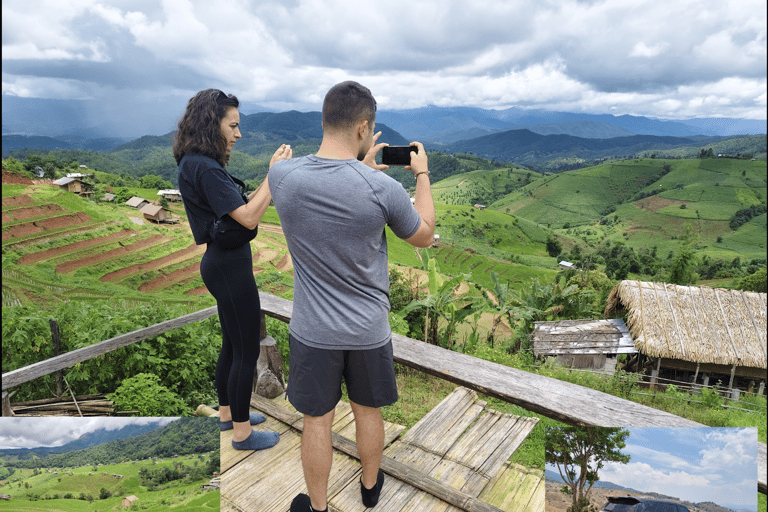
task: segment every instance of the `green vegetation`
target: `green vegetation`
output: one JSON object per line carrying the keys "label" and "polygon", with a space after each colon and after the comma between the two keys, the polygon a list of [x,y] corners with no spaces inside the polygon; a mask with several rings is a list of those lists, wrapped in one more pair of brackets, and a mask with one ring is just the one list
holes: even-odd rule
{"label": "green vegetation", "polygon": [[3,463],[11,472],[0,477],[0,492],[12,496],[11,502],[0,501],[0,510],[73,510],[106,511],[120,508],[122,498],[133,495],[140,499],[133,508],[158,511],[174,506],[188,510],[219,510],[220,492],[201,490],[201,485],[208,483],[215,472],[220,471],[219,435],[218,420],[214,418],[181,418],[163,427],[135,437],[108,442],[88,448],[43,458]]}
{"label": "green vegetation", "polygon": [[[631,376],[619,371],[613,379],[564,369],[533,359],[527,338],[534,320],[601,316],[607,294],[618,279],[675,280],[766,292],[766,162],[713,158],[682,160],[645,159],[617,161],[555,175],[543,175],[513,166],[496,164],[469,156],[429,156],[447,176],[434,182],[439,245],[419,252],[387,230],[390,264],[417,269],[407,275],[392,272],[393,329],[424,340],[426,307],[432,311],[427,339],[468,354],[611,393],[714,426],[758,426],[760,439],[765,442],[765,407],[760,414],[724,409],[725,401],[705,391],[708,407],[671,393],[639,396]],[[145,265],[193,245],[187,226],[138,226],[127,220],[135,211],[119,205],[98,204],[55,189],[3,186],[3,199],[28,194],[34,205],[57,204],[66,212],[84,212],[93,220],[77,229],[63,228],[3,241],[3,372],[53,356],[48,318],[58,319],[67,351],[213,305],[211,296],[191,293],[203,285],[195,269],[182,276],[180,272],[200,257],[193,254],[110,281],[100,281],[106,274],[137,264]],[[135,385],[138,394],[173,393],[184,401],[186,413],[167,410],[162,414],[187,414],[199,403],[214,403],[213,370],[221,336],[216,316],[65,370],[67,381],[75,393],[112,392]],[[452,389],[451,385],[418,372],[397,367],[402,400],[384,412],[387,419],[410,427]],[[265,225],[252,246],[260,289],[291,299],[292,275],[278,266],[287,253],[283,236]],[[544,418],[512,459],[529,467],[541,467],[545,427],[560,423]],[[161,234],[162,242],[63,272],[57,266],[151,239]],[[51,396],[52,376],[19,388],[16,400]],[[30,264],[23,258],[106,236],[117,237],[77,251],[49,254]],[[287,324],[268,318],[267,330],[277,340],[287,366]],[[139,178],[102,176],[101,183],[119,179],[131,194],[154,199],[152,189],[140,190]],[[489,398],[490,407],[514,414],[532,415],[521,408]],[[419,284],[415,276],[432,261],[435,269]],[[263,223],[280,224],[276,212],[270,207]],[[557,269],[561,258],[576,264],[573,269]],[[154,280],[166,282],[152,290],[138,290]],[[734,231],[729,225],[732,218],[745,219]],[[430,297],[423,288],[431,282],[437,285]],[[120,407],[137,410],[138,403],[120,403]],[[24,221],[3,222],[4,231]],[[169,407],[181,406],[176,399],[162,401]]]}

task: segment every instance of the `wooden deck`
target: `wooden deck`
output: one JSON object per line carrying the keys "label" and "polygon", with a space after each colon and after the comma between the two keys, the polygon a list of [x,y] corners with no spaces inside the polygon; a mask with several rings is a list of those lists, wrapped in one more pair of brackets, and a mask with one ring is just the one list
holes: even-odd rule
{"label": "wooden deck", "polygon": [[[537,423],[538,419],[499,413],[486,407],[474,391],[459,387],[404,435],[405,427],[385,422],[385,452],[381,468],[388,475],[376,510],[396,512],[430,511],[434,512],[477,511],[538,512],[544,510],[544,484],[543,471],[532,470],[509,463],[508,459]],[[299,493],[306,492],[300,457],[300,442],[303,417],[281,396],[271,401],[254,395],[251,407],[267,415],[267,423],[256,427],[280,432],[281,440],[274,448],[261,451],[236,451],[231,446],[231,431],[221,432],[222,511],[288,512],[292,499]],[[341,401],[336,409],[333,428],[334,455],[329,484],[329,511],[348,512],[365,510],[360,498],[359,483],[361,468],[354,443],[355,429],[350,405]]]}

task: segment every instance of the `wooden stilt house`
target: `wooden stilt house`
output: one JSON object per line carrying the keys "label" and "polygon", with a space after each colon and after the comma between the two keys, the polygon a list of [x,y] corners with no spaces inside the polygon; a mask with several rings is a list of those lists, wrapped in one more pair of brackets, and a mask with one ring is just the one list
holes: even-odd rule
{"label": "wooden stilt house", "polygon": [[724,387],[764,393],[766,377],[768,372],[766,341],[766,294],[736,290],[676,285],[663,283],[626,280],[614,287],[607,300],[605,316],[614,316],[626,310],[627,322],[635,346],[652,370],[652,374],[696,385],[714,385],[719,379]]}

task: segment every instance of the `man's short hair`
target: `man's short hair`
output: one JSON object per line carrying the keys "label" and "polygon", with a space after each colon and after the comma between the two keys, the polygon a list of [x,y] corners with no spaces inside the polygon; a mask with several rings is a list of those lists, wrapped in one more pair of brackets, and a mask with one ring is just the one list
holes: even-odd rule
{"label": "man's short hair", "polygon": [[325,96],[322,113],[323,129],[350,129],[361,120],[367,120],[372,125],[375,120],[376,102],[370,90],[355,81],[346,81],[333,86]]}

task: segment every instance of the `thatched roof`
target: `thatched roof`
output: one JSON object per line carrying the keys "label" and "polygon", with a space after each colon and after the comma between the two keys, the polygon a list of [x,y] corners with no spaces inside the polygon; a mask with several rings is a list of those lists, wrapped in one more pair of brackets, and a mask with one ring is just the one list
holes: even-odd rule
{"label": "thatched roof", "polygon": [[743,366],[766,369],[766,294],[736,290],[683,286],[661,283],[624,280],[610,292],[604,316],[612,315],[615,310],[623,308],[629,312],[627,322],[637,349],[649,356],[684,360],[693,362]]}

